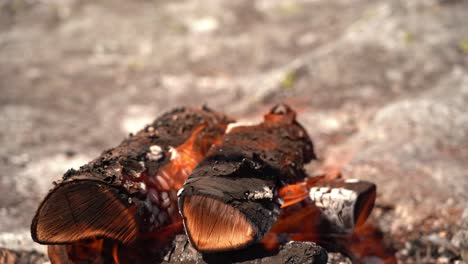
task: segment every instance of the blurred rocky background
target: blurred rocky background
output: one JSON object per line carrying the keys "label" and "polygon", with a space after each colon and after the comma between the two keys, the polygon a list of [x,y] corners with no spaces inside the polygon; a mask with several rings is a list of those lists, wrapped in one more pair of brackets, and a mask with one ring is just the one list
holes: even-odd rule
{"label": "blurred rocky background", "polygon": [[301,120],[314,140],[323,166],[343,170],[345,176],[376,181],[379,191],[377,206],[372,219],[384,232],[386,239],[396,250],[400,263],[464,263],[468,258],[468,209],[464,214],[468,193],[468,0],[240,0],[232,1],[210,0],[134,0],[1,0],[0,7],[0,247],[16,250],[18,255],[34,250],[44,253],[44,247],[33,243],[29,235],[29,224],[39,201],[68,168],[79,167],[106,149],[116,145],[130,132],[135,132],[163,112],[176,106],[205,104],[239,118],[256,119],[271,105],[283,101],[298,109]]}

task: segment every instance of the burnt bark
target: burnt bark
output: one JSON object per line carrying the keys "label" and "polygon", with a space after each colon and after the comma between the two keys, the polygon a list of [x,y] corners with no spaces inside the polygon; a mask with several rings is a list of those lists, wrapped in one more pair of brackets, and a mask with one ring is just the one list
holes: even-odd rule
{"label": "burnt bark", "polygon": [[[291,205],[282,209],[277,221],[262,242],[273,247],[279,244],[291,241],[314,241],[330,252],[340,252],[354,259],[355,248],[363,248],[367,251],[366,245],[379,243],[379,239],[373,237],[377,230],[370,230],[365,223],[374,205],[376,196],[376,188],[375,184],[365,181],[353,179],[346,180],[342,179],[336,179],[330,182],[318,181],[309,181],[316,184],[309,189],[309,197],[300,202]],[[383,252],[381,256],[385,257],[387,253]],[[358,232],[369,232],[362,235]],[[375,248],[379,248],[376,244]]]}
{"label": "burnt bark", "polygon": [[[306,176],[302,165],[315,158],[312,142],[303,128],[295,121],[295,112],[285,105],[280,105],[273,108],[265,117],[261,124],[252,126],[237,126],[228,131],[223,140],[222,144],[213,147],[206,158],[197,166],[189,177],[179,195],[179,207],[183,217],[187,233],[193,243],[193,239],[190,228],[187,224],[187,215],[184,211],[186,199],[192,196],[202,196],[214,199],[234,208],[247,218],[254,231],[254,236],[243,244],[242,247],[248,246],[254,242],[260,240],[276,220],[281,204],[276,191],[281,187],[302,180]],[[194,243],[195,247],[200,250],[198,244]]]}
{"label": "burnt bark", "polygon": [[321,229],[324,229],[331,233],[342,234],[351,234],[355,227],[362,225],[366,221],[374,206],[376,195],[376,185],[370,182],[354,179],[346,180],[335,180],[326,185],[315,186],[310,189],[309,195],[314,205],[320,209],[321,221]]}
{"label": "burnt bark", "polygon": [[357,227],[364,224],[373,209],[376,197],[376,188],[375,184],[365,181],[354,179],[347,180],[341,179],[336,179],[330,182],[318,181],[309,190],[309,197],[299,202],[293,204],[282,209],[277,221],[270,231],[269,236],[277,236],[281,242],[292,240],[305,240],[334,242],[333,237],[342,238],[349,238],[355,229]]}
{"label": "burnt bark", "polygon": [[[179,108],[165,114],[141,131],[124,140],[119,146],[103,152],[101,156],[77,170],[69,170],[55,188],[51,190],[39,207],[32,223],[31,230],[33,239],[39,243],[54,244],[68,243],[89,238],[109,238],[124,243],[134,243],[142,234],[154,231],[180,219],[177,212],[176,193],[192,169],[206,154],[211,145],[220,140],[230,120],[226,117],[204,107],[200,109],[190,108]],[[185,160],[179,157],[184,155],[192,158]],[[185,149],[178,148],[186,145]]]}

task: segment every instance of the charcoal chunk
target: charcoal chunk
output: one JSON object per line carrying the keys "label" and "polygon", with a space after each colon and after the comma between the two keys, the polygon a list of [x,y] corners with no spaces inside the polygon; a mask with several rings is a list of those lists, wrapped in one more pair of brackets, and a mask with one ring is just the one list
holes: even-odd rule
{"label": "charcoal chunk", "polygon": [[242,250],[219,253],[206,254],[202,254],[196,251],[190,244],[185,235],[178,235],[174,241],[173,248],[164,258],[163,264],[177,263],[194,264],[229,263],[248,264],[278,264],[282,263],[293,264],[311,263],[316,264],[327,264],[327,252],[318,245],[312,242],[301,242],[293,241],[281,246],[278,252],[270,252],[265,250],[258,245],[253,246]]}

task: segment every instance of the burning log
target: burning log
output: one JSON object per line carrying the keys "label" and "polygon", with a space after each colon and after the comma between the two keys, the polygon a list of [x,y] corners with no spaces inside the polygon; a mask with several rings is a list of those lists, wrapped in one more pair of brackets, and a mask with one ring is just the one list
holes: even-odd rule
{"label": "burning log", "polygon": [[194,247],[203,252],[223,251],[243,248],[261,239],[269,230],[277,218],[281,204],[277,194],[279,188],[303,180],[306,176],[302,166],[315,158],[312,143],[306,132],[295,120],[295,112],[285,105],[280,105],[273,108],[269,114],[265,115],[264,122],[258,125],[250,126],[237,126],[229,130],[225,136],[222,143],[213,147],[206,158],[197,166],[189,177],[179,195],[179,210],[182,215],[187,234]]}
{"label": "burning log", "polygon": [[[292,260],[299,263],[323,263],[324,251],[310,241],[318,242],[327,249],[338,249],[342,252],[363,248],[359,245],[361,238],[352,234],[354,228],[364,222],[372,209],[375,199],[375,185],[365,182],[323,177],[306,178],[303,165],[315,158],[313,145],[305,130],[296,122],[294,113],[288,106],[280,105],[273,108],[261,124],[249,126],[236,124],[229,126],[230,120],[205,108],[201,109],[181,108],[164,115],[153,123],[115,148],[104,152],[100,157],[76,171],[72,170],[66,173],[62,182],[52,189],[41,204],[33,220],[31,231],[34,240],[49,245],[49,257],[53,263],[159,263],[176,235],[182,233],[184,224],[187,237],[182,248],[179,239],[175,239],[175,248],[166,257],[167,263],[177,262],[191,254],[197,263],[211,262],[278,263]],[[204,255],[188,250],[187,240]],[[342,238],[353,243],[350,248],[336,239]],[[178,203],[176,193],[180,189]],[[262,243],[251,245],[260,239]]]}
{"label": "burning log", "polygon": [[355,179],[348,179],[334,178],[330,179],[324,176],[311,177],[300,183],[283,187],[278,193],[285,201],[277,221],[262,241],[265,248],[272,250],[278,249],[279,245],[288,241],[315,241],[329,251],[343,253],[356,261],[366,256],[376,256],[388,263],[393,263],[394,253],[391,249],[384,246],[378,230],[365,222],[372,210],[376,199],[376,186],[372,183]]}
{"label": "burning log", "polygon": [[144,235],[180,220],[177,210],[176,193],[182,186],[187,176],[204,156],[212,145],[219,143],[229,121],[225,116],[217,114],[206,108],[201,109],[181,108],[165,114],[137,134],[125,140],[117,147],[104,152],[101,156],[78,170],[70,170],[64,176],[62,182],[52,189],[40,205],[32,222],[31,231],[33,239],[39,243],[52,244],[60,244],[99,238],[112,239],[124,244],[131,244]]}
{"label": "burning log", "polygon": [[343,233],[351,234],[355,227],[361,226],[366,221],[372,210],[375,203],[376,195],[376,188],[375,184],[366,181],[362,181],[355,179],[346,179],[332,182],[326,186],[315,186],[311,188],[309,194],[312,201],[321,211],[321,215],[331,231],[338,234]]}
{"label": "burning log", "polygon": [[310,178],[300,183],[283,187],[279,192],[280,197],[284,200],[283,208],[297,203],[309,197],[313,205],[320,209],[321,225],[327,225],[327,230],[332,233],[339,234],[351,234],[355,228],[363,224],[367,219],[373,208],[376,197],[376,188],[375,184],[369,182],[356,179],[343,179],[339,178],[330,180],[323,176],[319,176]]}

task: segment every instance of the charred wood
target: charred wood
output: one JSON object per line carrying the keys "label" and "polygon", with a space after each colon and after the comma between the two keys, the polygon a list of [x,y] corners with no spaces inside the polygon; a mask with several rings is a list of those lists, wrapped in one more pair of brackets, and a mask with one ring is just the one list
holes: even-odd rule
{"label": "charred wood", "polygon": [[245,247],[261,239],[271,227],[276,220],[281,204],[277,194],[278,189],[288,184],[303,180],[305,176],[303,165],[315,158],[312,143],[306,132],[295,120],[295,112],[285,105],[280,105],[273,108],[265,117],[261,124],[252,126],[237,126],[228,130],[221,144],[213,147],[206,158],[197,166],[189,177],[179,195],[179,208],[183,218],[186,232],[194,246],[200,251],[209,252],[237,249]]}
{"label": "charred wood", "polygon": [[112,239],[125,244],[133,243],[142,236],[178,221],[180,217],[177,212],[176,192],[181,186],[190,172],[206,154],[212,145],[219,142],[230,120],[207,109],[179,108],[162,116],[141,131],[125,140],[118,146],[105,152],[95,160],[77,170],[70,170],[64,175],[63,180],[52,189],[40,205],[32,222],[31,231],[33,239],[39,243],[54,244],[70,243],[87,239],[104,238]]}
{"label": "charred wood", "polygon": [[[353,258],[351,251],[358,252],[362,247],[353,235],[353,231],[364,223],[373,207],[376,194],[375,184],[361,181],[336,179],[336,177],[306,177],[303,165],[315,158],[312,142],[305,131],[296,121],[294,112],[284,104],[273,108],[259,125],[233,124],[231,120],[206,108],[200,109],[182,108],[163,115],[151,125],[76,171],[71,169],[42,202],[33,220],[31,228],[33,239],[41,243],[49,244],[49,256],[52,263],[161,263],[169,263],[326,263],[326,252],[310,241],[317,242],[327,250],[343,252]],[[174,237],[185,229],[187,236]],[[370,229],[369,234],[377,234]]]}
{"label": "charred wood", "polygon": [[320,222],[327,226],[326,231],[338,234],[351,234],[355,228],[361,225],[366,221],[374,206],[376,197],[376,185],[370,182],[356,179],[329,178],[323,175],[319,176],[311,177],[297,184],[285,186],[279,191],[279,195],[284,201],[282,208],[285,208],[283,214],[289,214],[296,209],[286,209],[290,206],[305,200],[309,203],[308,207],[315,207],[319,210],[313,209],[310,210],[318,211],[313,214],[320,217]]}
{"label": "charred wood", "polygon": [[[330,252],[340,252],[346,255],[352,260],[360,259],[366,256],[377,256],[382,259],[393,260],[394,253],[392,249],[382,244],[381,232],[371,224],[365,223],[374,205],[376,196],[376,186],[370,182],[353,179],[346,180],[342,179],[335,179],[330,182],[325,178],[311,178],[303,183],[308,193],[307,197],[282,209],[277,221],[262,241],[266,248],[275,249],[279,245],[288,241],[312,241],[316,242]],[[303,191],[290,187],[288,191],[296,191],[302,195]]]}
{"label": "charred wood", "polygon": [[370,182],[354,179],[338,180],[331,182],[327,185],[315,186],[310,189],[309,195],[314,205],[320,208],[321,217],[328,227],[329,233],[346,233],[351,234],[355,227],[362,225],[366,221],[374,206],[376,197],[376,185]]}
{"label": "charred wood", "polygon": [[189,242],[185,235],[178,235],[174,241],[173,248],[165,257],[163,263],[167,264],[176,263],[194,263],[198,264],[221,263],[263,264],[294,263],[318,263],[323,264],[327,263],[327,253],[323,248],[312,242],[290,242],[281,246],[278,251],[273,252],[266,250],[259,245],[240,250],[227,252],[203,254],[198,252]]}

